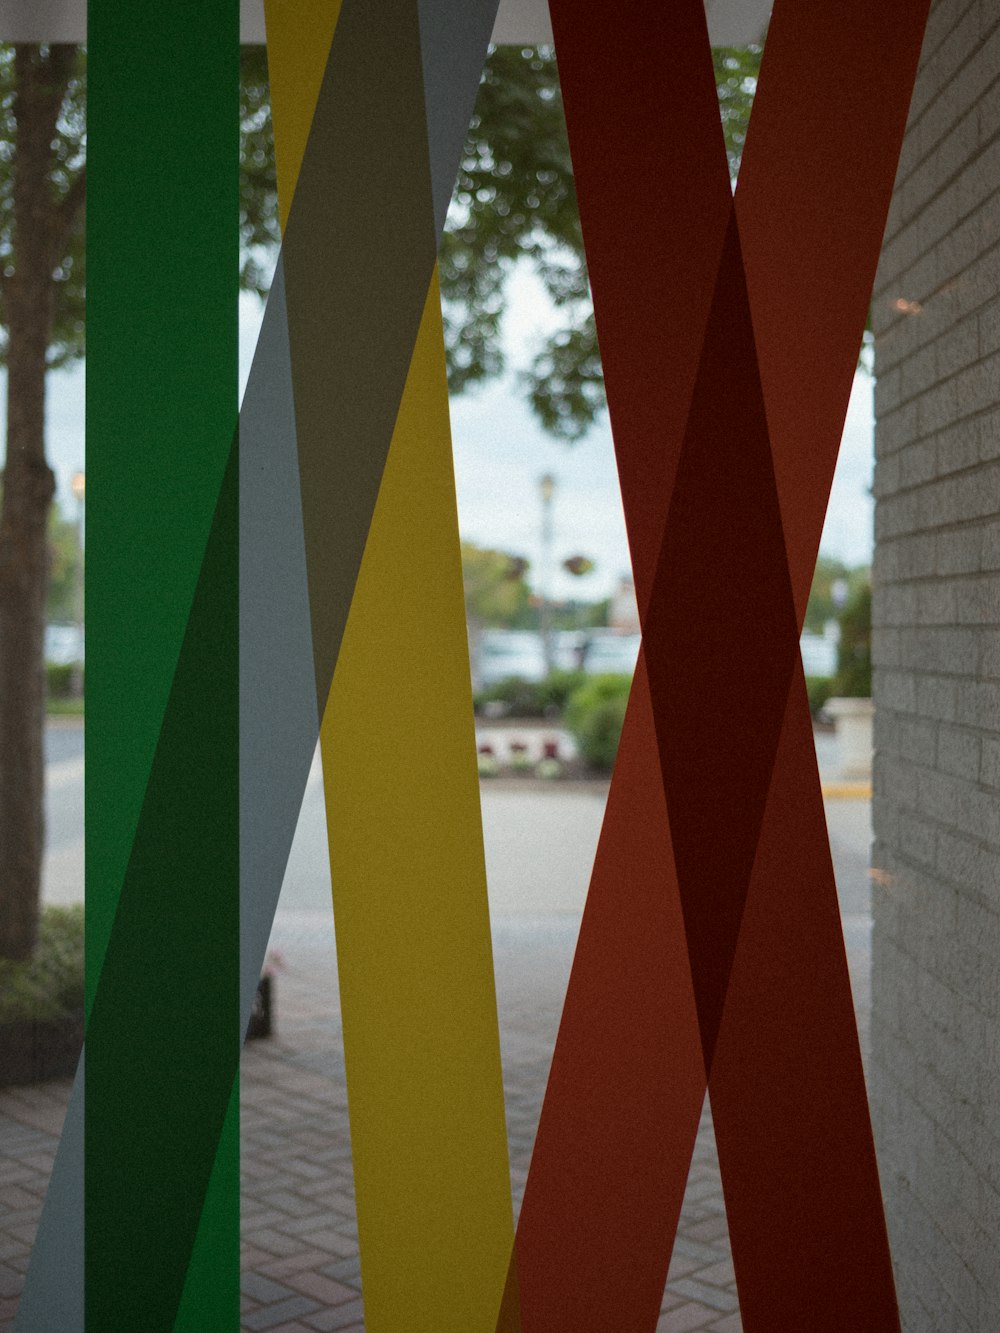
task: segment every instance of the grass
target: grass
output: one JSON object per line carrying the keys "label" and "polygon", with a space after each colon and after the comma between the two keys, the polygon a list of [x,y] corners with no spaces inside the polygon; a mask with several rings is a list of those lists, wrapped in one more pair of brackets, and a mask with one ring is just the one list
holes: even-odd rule
{"label": "grass", "polygon": [[84,700],[80,698],[55,698],[49,697],[46,702],[46,712],[48,716],[63,716],[82,717],[84,713]]}
{"label": "grass", "polygon": [[0,959],[0,1024],[27,1020],[53,1020],[81,1011],[84,1005],[84,918],[82,904],[68,907],[46,907],[41,914],[38,945],[31,959],[23,963]]}

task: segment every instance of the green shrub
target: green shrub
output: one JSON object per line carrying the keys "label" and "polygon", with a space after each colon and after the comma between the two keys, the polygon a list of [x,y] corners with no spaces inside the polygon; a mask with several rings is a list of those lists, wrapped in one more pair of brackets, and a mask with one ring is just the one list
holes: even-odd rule
{"label": "green shrub", "polygon": [[838,697],[857,698],[870,698],[872,693],[871,666],[871,585],[865,582],[852,596],[840,615],[840,639],[838,651],[838,667],[833,682],[833,694]]}
{"label": "green shrub", "polygon": [[512,677],[477,692],[473,698],[476,714],[483,712],[487,704],[502,704],[505,715],[517,718],[539,718],[556,716],[562,713],[570,696],[587,677],[580,671],[554,670],[540,682],[530,682],[518,677]]}
{"label": "green shrub", "polygon": [[583,759],[592,768],[608,772],[613,766],[619,743],[632,677],[625,674],[609,674],[590,677],[574,691],[567,704],[565,718],[567,727],[573,736]]}
{"label": "green shrub", "polygon": [[73,684],[74,665],[49,663],[46,668],[47,676],[48,695],[50,699],[65,699],[71,697]]}
{"label": "green shrub", "polygon": [[519,677],[511,677],[479,691],[474,695],[474,708],[477,713],[482,712],[488,704],[500,704],[504,715],[522,718],[539,717],[544,715],[538,684],[527,681]]}
{"label": "green shrub", "polygon": [[586,681],[587,677],[583,671],[555,669],[537,686],[545,716],[550,716],[564,713],[570,698]]}
{"label": "green shrub", "polygon": [[833,694],[833,680],[829,677],[813,677],[806,677],[806,683],[811,715],[815,718],[822,710],[826,703]]}
{"label": "green shrub", "polygon": [[38,944],[31,959],[21,963],[0,958],[0,1023],[28,1019],[47,1020],[59,1018],[82,1010],[84,1005],[84,925],[83,906],[47,907],[41,913]]}

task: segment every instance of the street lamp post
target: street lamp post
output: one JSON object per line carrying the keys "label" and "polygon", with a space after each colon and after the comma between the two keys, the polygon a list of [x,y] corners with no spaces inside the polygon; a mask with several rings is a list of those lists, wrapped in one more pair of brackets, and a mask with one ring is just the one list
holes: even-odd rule
{"label": "street lamp post", "polygon": [[540,576],[539,583],[540,607],[540,627],[546,672],[551,672],[554,667],[554,650],[551,623],[551,557],[553,538],[553,503],[556,486],[555,477],[549,472],[539,478],[539,490],[542,507]]}

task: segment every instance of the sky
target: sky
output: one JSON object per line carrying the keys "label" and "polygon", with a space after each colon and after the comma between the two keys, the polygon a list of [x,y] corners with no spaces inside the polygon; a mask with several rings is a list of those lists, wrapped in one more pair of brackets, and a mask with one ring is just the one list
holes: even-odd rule
{"label": "sky", "polygon": [[[541,532],[540,477],[549,472],[555,479],[553,557],[557,568],[566,557],[584,554],[596,563],[593,573],[578,580],[557,570],[552,580],[552,595],[590,600],[608,596],[630,566],[610,432],[605,414],[583,439],[571,445],[553,439],[537,424],[516,382],[516,370],[527,366],[541,339],[559,320],[540,283],[525,265],[512,274],[503,337],[509,369],[505,378],[451,400],[451,413],[460,527],[464,538],[529,558],[529,582],[539,569]],[[873,508],[870,492],[873,464],[872,380],[861,372],[855,378],[821,549],[853,566],[871,561]],[[74,512],[68,479],[84,466],[84,367],[79,365],[49,375],[48,400],[49,458],[57,474],[59,499],[66,514]],[[263,309],[256,297],[245,294],[240,297],[241,388],[245,384]]]}

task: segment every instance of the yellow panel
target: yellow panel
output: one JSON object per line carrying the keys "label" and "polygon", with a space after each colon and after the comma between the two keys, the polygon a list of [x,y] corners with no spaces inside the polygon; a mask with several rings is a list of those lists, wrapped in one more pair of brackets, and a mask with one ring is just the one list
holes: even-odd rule
{"label": "yellow panel", "polygon": [[265,0],[268,66],[275,145],[280,224],[284,231],[341,5],[341,0]]}
{"label": "yellow panel", "polygon": [[488,914],[438,282],[434,274],[321,732],[367,1329],[379,1333],[494,1333],[512,1247],[513,1227],[489,919]]}

